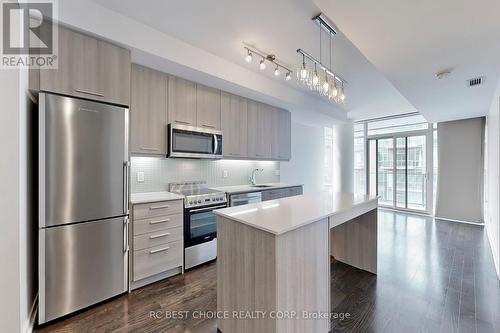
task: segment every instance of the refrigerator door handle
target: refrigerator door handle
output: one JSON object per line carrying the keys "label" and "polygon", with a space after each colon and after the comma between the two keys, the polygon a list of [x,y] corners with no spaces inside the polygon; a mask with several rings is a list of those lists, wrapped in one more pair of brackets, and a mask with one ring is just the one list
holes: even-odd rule
{"label": "refrigerator door handle", "polygon": [[129,168],[130,162],[128,161],[124,161],[124,214],[127,215],[128,215],[129,211],[128,207],[128,203],[129,183]]}
{"label": "refrigerator door handle", "polygon": [[129,249],[128,241],[129,235],[129,217],[127,216],[125,217],[124,217],[123,236],[123,251],[126,253]]}

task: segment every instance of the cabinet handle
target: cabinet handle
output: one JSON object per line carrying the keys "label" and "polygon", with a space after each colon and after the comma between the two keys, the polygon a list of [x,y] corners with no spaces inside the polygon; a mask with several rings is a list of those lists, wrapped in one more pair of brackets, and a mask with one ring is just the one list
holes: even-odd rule
{"label": "cabinet handle", "polygon": [[167,247],[158,249],[154,250],[152,250],[151,249],[150,254],[153,254],[166,251],[169,250],[170,247]]}
{"label": "cabinet handle", "polygon": [[153,239],[169,236],[171,234],[167,232],[167,233],[160,234],[156,235],[152,235],[148,238]]}
{"label": "cabinet handle", "polygon": [[183,124],[190,125],[190,122],[183,121],[177,120],[174,121],[177,123]]}
{"label": "cabinet handle", "polygon": [[202,127],[210,128],[214,129],[212,128],[215,128],[215,126],[202,124]]}
{"label": "cabinet handle", "polygon": [[161,209],[166,209],[170,207],[168,205],[164,205],[162,206],[152,206],[148,209],[152,210]]}
{"label": "cabinet handle", "polygon": [[156,151],[160,150],[156,148],[143,147],[139,148],[142,150]]}
{"label": "cabinet handle", "polygon": [[239,156],[242,154],[236,153],[229,153],[230,155]]}
{"label": "cabinet handle", "polygon": [[75,92],[80,93],[96,96],[100,97],[104,97],[104,94],[90,91],[79,89],[75,89]]}
{"label": "cabinet handle", "polygon": [[165,220],[150,221],[150,225],[158,224],[161,223],[165,223],[170,221],[170,219],[163,219]]}

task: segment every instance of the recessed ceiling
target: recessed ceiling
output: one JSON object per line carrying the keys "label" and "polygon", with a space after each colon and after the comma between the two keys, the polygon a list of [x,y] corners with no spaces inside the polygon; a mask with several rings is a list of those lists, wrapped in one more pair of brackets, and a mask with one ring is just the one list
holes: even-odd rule
{"label": "recessed ceiling", "polygon": [[[259,72],[257,63],[247,64],[244,60],[245,51],[242,42],[253,45],[264,51],[276,54],[278,59],[295,69],[300,63],[300,58],[296,52],[296,48],[302,48],[319,58],[319,34],[317,26],[311,21],[312,17],[320,12],[313,0],[285,0],[263,1],[221,0],[217,1],[199,0],[170,1],[154,0],[144,2],[133,0],[93,0],[98,4],[156,29],[167,34],[234,63]],[[346,90],[348,99],[343,109],[356,118],[411,112],[416,110],[387,79],[377,71],[374,67],[341,32],[333,41],[333,51],[332,68],[349,82]],[[293,85],[298,89],[303,89],[294,82],[283,82],[284,85]],[[273,76],[271,68],[261,75]],[[324,48],[323,59],[327,59],[328,49]]]}
{"label": "recessed ceiling", "polygon": [[[316,0],[318,5],[360,50],[394,85],[428,121],[441,121],[485,115],[488,111],[499,76],[500,54],[500,0],[380,0],[376,1],[350,0]],[[484,81],[480,86],[467,87],[467,79],[484,76]],[[452,69],[451,74],[439,81],[435,74],[445,69]]]}

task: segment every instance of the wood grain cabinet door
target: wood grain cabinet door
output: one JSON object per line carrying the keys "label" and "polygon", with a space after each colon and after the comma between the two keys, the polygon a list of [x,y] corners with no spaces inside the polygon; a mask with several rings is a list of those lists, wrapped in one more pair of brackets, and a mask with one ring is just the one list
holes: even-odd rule
{"label": "wood grain cabinet door", "polygon": [[221,94],[221,129],[223,133],[223,153],[224,157],[243,158],[247,158],[247,99],[242,97],[223,92]]}
{"label": "wood grain cabinet door", "polygon": [[169,123],[173,123],[194,126],[196,126],[196,83],[173,76],[169,76],[168,89],[168,119]]}
{"label": "wood grain cabinet door", "polygon": [[196,108],[197,126],[200,127],[220,130],[221,126],[221,91],[217,89],[208,87],[198,84],[197,83],[196,92]]}
{"label": "wood grain cabinet door", "polygon": [[277,129],[278,137],[278,154],[277,158],[280,160],[291,160],[291,114],[288,110],[278,109],[278,125]]}
{"label": "wood grain cabinet door", "polygon": [[58,34],[59,38],[58,69],[46,69],[40,71],[40,90],[59,93],[72,96],[80,97],[123,105],[129,105],[130,87],[130,51],[95,38],[60,26]]}
{"label": "wood grain cabinet door", "polygon": [[98,80],[100,83],[100,89],[106,101],[119,104],[126,105],[130,105],[130,88],[131,62],[130,51],[102,40],[98,41],[99,53],[99,67]]}
{"label": "wood grain cabinet door", "polygon": [[271,149],[273,137],[271,132],[272,126],[272,112],[271,107],[265,104],[249,100],[248,103],[248,127],[247,131],[248,151],[248,157],[259,159],[268,159],[272,158],[271,153]]}
{"label": "wood grain cabinet door", "polygon": [[133,64],[132,66],[131,85],[131,107],[130,114],[131,142],[131,153],[145,154],[166,155],[166,136],[167,114],[167,77],[162,73],[148,68]]}

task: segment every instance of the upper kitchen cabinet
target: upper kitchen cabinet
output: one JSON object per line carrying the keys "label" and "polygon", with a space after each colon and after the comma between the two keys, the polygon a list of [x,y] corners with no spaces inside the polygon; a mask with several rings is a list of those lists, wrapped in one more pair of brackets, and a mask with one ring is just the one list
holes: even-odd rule
{"label": "upper kitchen cabinet", "polygon": [[[169,123],[173,123],[193,126],[197,126],[197,92],[196,83],[173,76],[169,76],[168,89],[168,119]],[[219,108],[220,106],[220,100],[219,102]]]}
{"label": "upper kitchen cabinet", "polygon": [[273,138],[272,133],[273,113],[274,111],[272,107],[268,105],[254,101],[248,100],[247,133],[247,155],[249,158],[262,159],[273,159],[271,148]]}
{"label": "upper kitchen cabinet", "polygon": [[40,70],[39,86],[40,90],[58,93],[128,106],[130,101],[130,51],[107,42],[63,27],[59,27],[59,40],[58,69],[48,69]]}
{"label": "upper kitchen cabinet", "polygon": [[197,84],[196,93],[196,108],[197,126],[212,129],[221,129],[221,91],[217,89],[212,88]]}
{"label": "upper kitchen cabinet", "polygon": [[242,97],[223,92],[221,94],[221,127],[223,134],[223,153],[224,157],[235,158],[247,158],[247,99]]}
{"label": "upper kitchen cabinet", "polygon": [[131,108],[130,112],[131,148],[131,153],[166,155],[166,136],[167,114],[167,76],[160,72],[134,64],[132,65],[131,86]]}
{"label": "upper kitchen cabinet", "polygon": [[273,159],[282,160],[291,160],[291,113],[286,110],[281,109],[277,108],[273,108],[272,117],[272,139],[271,143],[272,157]]}

